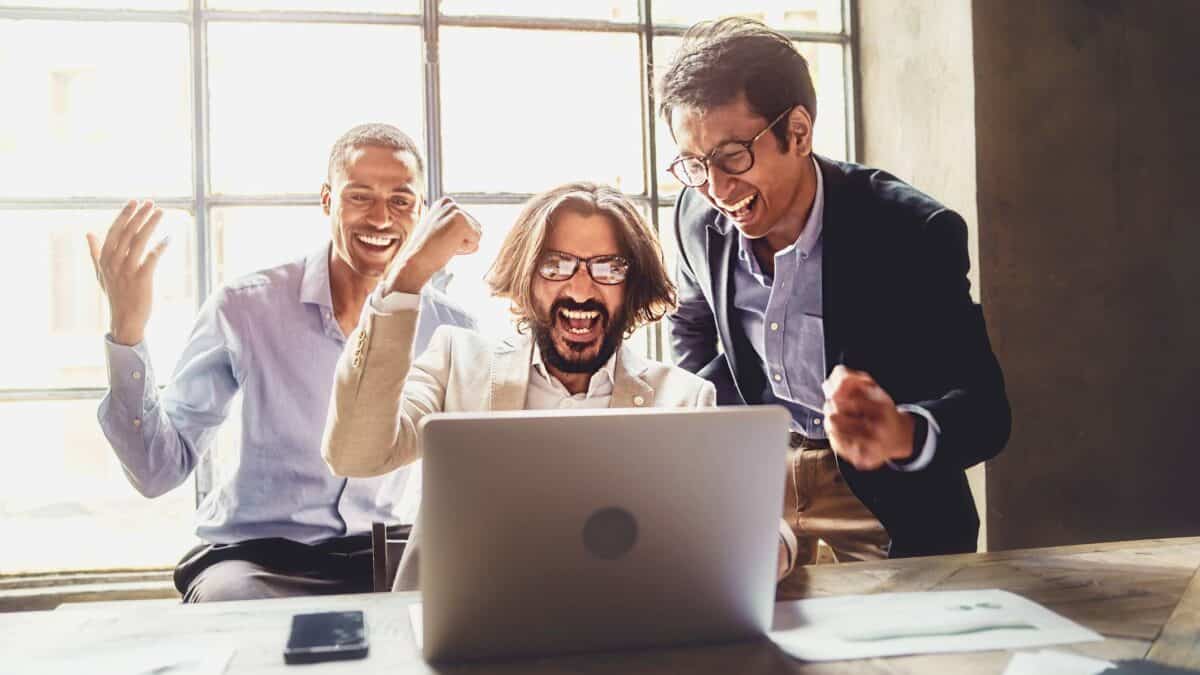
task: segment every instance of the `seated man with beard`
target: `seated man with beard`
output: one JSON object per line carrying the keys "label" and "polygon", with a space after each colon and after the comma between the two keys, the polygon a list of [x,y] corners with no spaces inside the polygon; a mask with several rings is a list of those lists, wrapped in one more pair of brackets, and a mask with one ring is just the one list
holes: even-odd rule
{"label": "seated man with beard", "polygon": [[[366,312],[338,366],[323,445],[326,460],[337,475],[373,477],[419,460],[417,425],[423,416],[433,412],[624,407],[692,407],[716,405],[714,385],[681,369],[642,358],[622,341],[639,326],[660,319],[675,303],[675,290],[667,276],[657,238],[633,204],[612,188],[586,183],[571,183],[534,197],[525,207],[505,241],[487,277],[494,294],[509,300],[521,334],[503,341],[452,328],[438,328],[426,352],[415,361],[411,358],[414,330],[419,318],[417,295],[429,279],[457,253],[476,250],[481,230],[471,219],[430,219],[396,260]],[[402,591],[417,588],[418,546],[415,532],[404,554],[394,588]]]}

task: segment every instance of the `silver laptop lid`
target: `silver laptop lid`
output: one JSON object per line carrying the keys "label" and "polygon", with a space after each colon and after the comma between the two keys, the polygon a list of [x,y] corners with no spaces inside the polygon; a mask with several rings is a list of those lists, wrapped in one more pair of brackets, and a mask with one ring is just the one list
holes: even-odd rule
{"label": "silver laptop lid", "polygon": [[465,660],[748,638],[765,634],[772,614],[789,416],[781,406],[716,409],[607,410],[433,415],[421,422],[424,492],[420,514],[424,650],[428,660]]}

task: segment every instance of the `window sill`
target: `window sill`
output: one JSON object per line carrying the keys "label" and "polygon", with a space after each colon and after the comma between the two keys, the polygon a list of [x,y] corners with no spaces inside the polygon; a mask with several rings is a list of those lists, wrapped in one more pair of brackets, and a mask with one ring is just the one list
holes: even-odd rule
{"label": "window sill", "polygon": [[127,571],[102,570],[81,572],[63,572],[36,574],[0,575],[0,612],[50,610],[66,603],[79,603],[155,599],[179,599],[179,594],[173,586],[171,569]]}

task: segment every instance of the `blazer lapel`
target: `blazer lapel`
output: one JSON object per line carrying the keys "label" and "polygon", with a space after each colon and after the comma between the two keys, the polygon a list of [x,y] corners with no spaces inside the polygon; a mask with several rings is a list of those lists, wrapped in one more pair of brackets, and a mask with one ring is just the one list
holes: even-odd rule
{"label": "blazer lapel", "polygon": [[766,385],[757,356],[741,326],[733,326],[734,315],[731,310],[733,299],[733,276],[732,271],[738,234],[736,228],[721,214],[717,214],[714,221],[707,229],[707,238],[706,242],[714,302],[714,313],[726,360],[742,401],[752,404],[761,402],[761,395]]}
{"label": "blazer lapel", "polygon": [[521,334],[506,339],[498,345],[493,355],[491,366],[491,382],[490,399],[484,409],[498,411],[524,410],[525,406],[526,391],[528,386],[533,342],[529,335]]}
{"label": "blazer lapel", "polygon": [[[842,198],[844,192],[843,173],[836,165],[822,157],[817,156],[817,163],[824,182],[824,208],[822,230],[822,308],[826,358],[826,376],[837,365],[847,360],[844,325],[843,302],[850,288],[846,273],[848,260],[845,250],[847,224],[844,204]],[[855,355],[849,355],[851,361]]]}
{"label": "blazer lapel", "polygon": [[614,369],[614,378],[613,393],[609,408],[648,407],[653,407],[655,391],[641,376],[646,369],[645,360],[628,346],[623,343],[618,353]]}

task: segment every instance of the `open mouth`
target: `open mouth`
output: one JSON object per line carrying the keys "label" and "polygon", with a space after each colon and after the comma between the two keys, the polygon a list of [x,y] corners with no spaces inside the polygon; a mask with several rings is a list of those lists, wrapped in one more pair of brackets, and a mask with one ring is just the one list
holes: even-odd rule
{"label": "open mouth", "polygon": [[353,235],[354,240],[363,248],[369,251],[376,252],[386,252],[390,250],[401,241],[401,237],[389,235],[370,235],[359,233]]}
{"label": "open mouth", "polygon": [[753,216],[759,204],[759,193],[755,192],[736,202],[729,204],[722,202],[718,202],[719,208],[732,218],[740,222],[748,222]]}
{"label": "open mouth", "polygon": [[597,310],[584,310],[561,308],[555,314],[555,323],[566,341],[585,344],[601,339],[603,331],[603,314]]}

